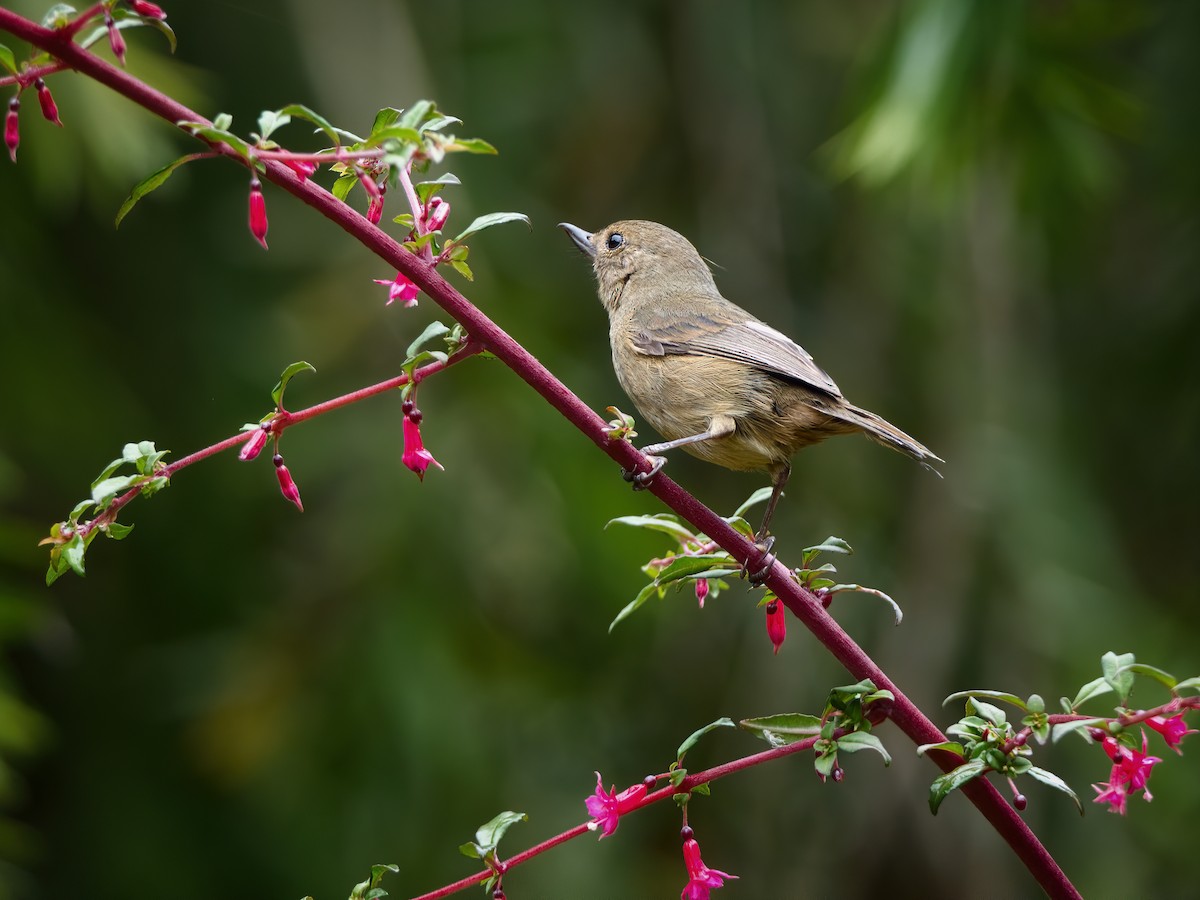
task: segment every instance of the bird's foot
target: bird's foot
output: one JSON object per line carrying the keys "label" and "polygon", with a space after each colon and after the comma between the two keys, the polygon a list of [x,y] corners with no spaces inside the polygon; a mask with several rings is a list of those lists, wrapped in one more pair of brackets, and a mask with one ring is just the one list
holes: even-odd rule
{"label": "bird's foot", "polygon": [[657,474],[667,462],[666,458],[661,456],[647,455],[652,464],[651,469],[646,472],[633,471],[622,468],[621,473],[623,479],[631,483],[635,491],[644,490],[648,488]]}
{"label": "bird's foot", "polygon": [[761,540],[756,539],[755,546],[761,554],[755,563],[757,567],[754,571],[750,571],[750,562],[748,561],[745,571],[747,579],[752,587],[760,587],[765,581],[777,558],[772,551],[776,540],[775,536],[767,536]]}

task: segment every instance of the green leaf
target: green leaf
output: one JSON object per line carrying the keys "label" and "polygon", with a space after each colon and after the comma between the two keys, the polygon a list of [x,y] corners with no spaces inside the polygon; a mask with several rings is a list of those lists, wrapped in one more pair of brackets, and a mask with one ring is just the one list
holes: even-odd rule
{"label": "green leaf", "polygon": [[119,494],[138,483],[144,476],[132,474],[131,475],[115,476],[104,479],[94,486],[92,490],[92,500],[98,506],[105,506]]}
{"label": "green leaf", "polygon": [[[890,605],[893,611],[895,625],[901,625],[903,618],[903,611],[896,601],[883,591],[853,583],[837,583],[823,587],[827,593],[832,594],[849,591],[868,594],[880,598]],[[809,586],[817,587],[814,582]]]}
{"label": "green leaf", "polygon": [[1133,653],[1117,654],[1111,651],[1105,653],[1101,659],[1103,677],[1105,681],[1119,696],[1123,706],[1133,686],[1135,677],[1128,669],[1135,663],[1135,657]]}
{"label": "green leaf", "polygon": [[662,532],[677,538],[681,541],[695,540],[696,536],[673,515],[665,513],[659,513],[649,516],[639,515],[623,516],[610,520],[605,527],[614,524],[622,524],[649,529]]}
{"label": "green leaf", "polygon": [[344,202],[355,185],[359,183],[358,176],[351,174],[342,174],[333,184],[331,191],[335,198]]}
{"label": "green leaf", "polygon": [[416,101],[401,113],[396,121],[402,126],[415,129],[433,113],[435,109],[434,103],[428,100],[421,99]]}
{"label": "green leaf", "polygon": [[87,544],[82,536],[75,534],[61,548],[61,554],[67,565],[81,577],[85,575],[84,564],[84,558]]}
{"label": "green leaf", "polygon": [[496,212],[479,216],[461,233],[452,240],[456,243],[471,235],[499,224],[517,221],[524,222],[528,227],[532,227],[528,216],[521,213],[511,212]]}
{"label": "green leaf", "polygon": [[773,747],[783,746],[818,735],[822,725],[820,717],[801,713],[789,713],[743,719],[738,726],[753,733]]}
{"label": "green leaf", "polygon": [[258,118],[259,134],[261,139],[265,140],[277,129],[286,125],[291,121],[291,117],[287,114],[281,111],[263,110]]}
{"label": "green leaf", "polygon": [[340,144],[339,131],[334,128],[330,122],[307,106],[300,104],[289,104],[278,111],[280,115],[286,115],[308,121],[317,126],[319,130],[325,133],[336,146]]}
{"label": "green leaf", "polygon": [[134,525],[127,525],[116,522],[112,522],[106,527],[105,532],[111,539],[118,540],[123,540],[133,529]]}
{"label": "green leaf", "polygon": [[881,741],[873,734],[862,731],[856,731],[845,735],[837,740],[837,747],[839,751],[851,753],[866,749],[875,751],[882,756],[885,766],[890,766],[892,760]]}
{"label": "green leaf", "polygon": [[527,814],[509,811],[504,811],[477,829],[475,840],[476,844],[486,852],[493,852],[501,839],[509,828],[516,823],[529,820]]}
{"label": "green leaf", "polygon": [[1186,690],[1195,690],[1200,691],[1200,676],[1195,676],[1182,680],[1175,685],[1175,693]]}
{"label": "green leaf", "polygon": [[453,269],[469,281],[473,281],[473,275],[472,271],[466,262],[460,259],[450,259],[450,264]]}
{"label": "green leaf", "polygon": [[635,598],[620,611],[610,624],[608,628],[609,634],[622,621],[634,612],[653,596],[660,592],[659,584],[652,582],[643,588]]}
{"label": "green leaf", "polygon": [[1069,796],[1075,803],[1081,815],[1084,815],[1084,808],[1078,797],[1066,782],[1054,773],[1036,766],[1030,766],[1026,773],[1038,781]]}
{"label": "green leaf", "polygon": [[1122,671],[1149,677],[1164,685],[1169,690],[1174,690],[1177,685],[1177,681],[1173,676],[1166,672],[1148,664],[1136,663],[1123,668]]}
{"label": "green leaf", "polygon": [[1045,710],[1045,703],[1042,697],[1036,693],[1030,695],[1024,707],[1028,711],[1032,713],[1043,713]]}
{"label": "green leaf", "polygon": [[204,138],[213,144],[225,143],[248,161],[252,158],[252,148],[248,143],[230,131],[201,122],[178,121],[176,125],[189,131],[194,135]]}
{"label": "green leaf", "polygon": [[706,554],[695,556],[682,556],[674,560],[656,576],[655,583],[660,587],[682,579],[691,578],[713,569],[713,560],[728,561],[729,557],[723,553],[717,554]]}
{"label": "green leaf", "polygon": [[1064,711],[1070,713],[1078,709],[1083,703],[1112,691],[1112,687],[1107,682],[1103,676],[1083,685],[1072,702],[1063,700]]}
{"label": "green leaf", "polygon": [[204,157],[205,154],[198,153],[186,155],[175,160],[151,175],[135,186],[121,206],[116,216],[115,226],[119,227],[123,219],[142,198],[162,185],[174,172],[178,168],[188,162]]}
{"label": "green leaf", "polygon": [[718,728],[731,727],[729,728],[737,727],[733,721],[727,717],[722,717],[692,733],[679,747],[677,753],[677,763],[681,764],[686,753],[706,734]]}
{"label": "green leaf", "polygon": [[281,408],[285,391],[288,384],[294,376],[302,372],[316,372],[315,367],[305,361],[298,361],[289,365],[283,370],[280,380],[270,393],[277,408]]}
{"label": "green leaf", "polygon": [[981,717],[994,725],[1003,725],[1007,723],[1007,717],[1005,712],[1001,708],[985,702],[975,697],[968,698],[967,706],[968,712],[973,711]]}
{"label": "green leaf", "polygon": [[41,22],[42,27],[54,29],[60,28],[70,23],[71,17],[75,14],[76,10],[73,6],[65,3],[57,3],[52,6],[44,15]]}
{"label": "green leaf", "polygon": [[449,125],[458,124],[462,124],[462,120],[456,117],[447,115],[441,115],[430,119],[423,123],[422,130],[426,132],[439,131]]}
{"label": "green leaf", "polygon": [[14,55],[10,48],[0,43],[0,64],[11,73],[15,75],[19,72],[16,64]]}
{"label": "green leaf", "polygon": [[1108,719],[1100,718],[1083,719],[1073,720],[1063,723],[1056,724],[1051,727],[1051,739],[1052,743],[1056,743],[1065,735],[1085,729],[1106,725]]}
{"label": "green leaf", "polygon": [[941,742],[919,745],[916,749],[917,754],[921,756],[932,750],[940,750],[954,753],[960,756],[964,756],[964,748],[961,743],[953,741],[945,741]]}
{"label": "green leaf", "polygon": [[409,346],[406,352],[406,357],[411,358],[415,357],[420,352],[422,345],[436,338],[449,333],[450,329],[446,325],[439,321],[432,321],[424,330]]}
{"label": "green leaf", "polygon": [[758,504],[768,499],[772,495],[773,487],[768,486],[756,490],[738,507],[731,518],[736,517],[743,517],[748,510]]}
{"label": "green leaf", "polygon": [[458,151],[479,154],[489,154],[494,155],[498,152],[495,147],[488,142],[479,138],[465,139],[454,138],[453,141],[447,144],[444,149],[451,152]]}
{"label": "green leaf", "polygon": [[943,707],[955,700],[976,697],[984,697],[1009,703],[1027,712],[1029,707],[1024,700],[1013,694],[1006,692],[990,690],[969,690],[956,692],[946,697],[942,703]]}
{"label": "green leaf", "polygon": [[975,778],[983,774],[987,769],[986,763],[978,759],[969,761],[936,779],[931,785],[929,799],[930,811],[936,816],[939,807],[948,794]]}
{"label": "green leaf", "polygon": [[371,132],[365,143],[368,146],[377,146],[389,141],[397,141],[405,144],[416,145],[421,144],[421,136],[415,129],[397,125],[394,125]]}

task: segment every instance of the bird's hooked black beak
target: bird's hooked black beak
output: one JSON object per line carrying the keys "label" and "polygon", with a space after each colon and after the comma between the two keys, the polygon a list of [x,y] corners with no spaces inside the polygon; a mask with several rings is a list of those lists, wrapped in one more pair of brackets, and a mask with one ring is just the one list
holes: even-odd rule
{"label": "bird's hooked black beak", "polygon": [[557,226],[563,229],[580,250],[590,257],[595,257],[597,252],[595,247],[591,242],[592,235],[575,225],[563,222]]}

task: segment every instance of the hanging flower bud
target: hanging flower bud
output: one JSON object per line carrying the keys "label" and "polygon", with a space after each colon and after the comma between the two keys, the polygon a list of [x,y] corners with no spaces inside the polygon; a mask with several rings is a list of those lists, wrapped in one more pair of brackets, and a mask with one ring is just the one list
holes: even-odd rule
{"label": "hanging flower bud", "polygon": [[417,474],[422,481],[426,470],[431,464],[441,469],[445,469],[423,445],[417,417],[419,413],[415,412],[412,416],[406,416],[403,421],[403,429],[404,446],[401,463]]}
{"label": "hanging flower bud", "polygon": [[447,221],[450,211],[450,204],[436,195],[429,199],[425,212],[426,224],[426,232],[440,231]]}
{"label": "hanging flower bud", "polygon": [[695,592],[698,602],[699,608],[703,609],[705,600],[709,593],[710,587],[708,579],[697,579],[695,583]]}
{"label": "hanging flower bud", "polygon": [[303,507],[298,489],[281,455],[276,454],[273,459],[281,491],[284,497],[297,506],[298,510],[303,511]]}
{"label": "hanging flower bud", "polygon": [[306,181],[310,176],[314,174],[319,167],[317,163],[311,161],[287,159],[281,161],[296,174],[301,181]]}
{"label": "hanging flower bud", "polygon": [[371,198],[369,202],[366,217],[371,224],[378,225],[382,217],[384,201],[382,195],[378,195]]}
{"label": "hanging flower bud", "polygon": [[239,459],[243,461],[249,461],[254,459],[259,455],[266,445],[270,433],[268,428],[263,427],[259,427],[245,443],[239,453]]}
{"label": "hanging flower bud", "polygon": [[268,229],[268,221],[265,206],[265,200],[262,193],[261,184],[257,176],[252,176],[250,183],[249,208],[249,228],[256,239],[267,250],[266,236]]}
{"label": "hanging flower bud", "polygon": [[15,164],[17,150],[20,142],[19,131],[19,119],[20,99],[15,96],[10,99],[6,116],[4,133],[5,137],[5,144],[10,154],[10,157]]}
{"label": "hanging flower bud", "polygon": [[112,16],[106,12],[105,17],[105,24],[108,30],[109,40],[112,51],[123,67],[125,63],[126,43]]}
{"label": "hanging flower bud", "polygon": [[155,4],[146,0],[130,0],[130,5],[134,12],[142,16],[159,19],[166,19],[166,14],[162,8]]}
{"label": "hanging flower bud", "polygon": [[43,79],[38,78],[34,83],[38,96],[40,106],[44,117],[58,126],[62,127],[57,106],[48,87]]}
{"label": "hanging flower bud", "polygon": [[766,606],[766,625],[768,636],[774,648],[775,655],[777,654],[786,637],[786,622],[784,606],[778,599],[772,599]]}

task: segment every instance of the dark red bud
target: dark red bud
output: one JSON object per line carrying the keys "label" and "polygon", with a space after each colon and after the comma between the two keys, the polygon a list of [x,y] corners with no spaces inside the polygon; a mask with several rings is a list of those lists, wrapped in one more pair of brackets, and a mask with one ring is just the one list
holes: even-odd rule
{"label": "dark red bud", "polygon": [[250,182],[249,209],[248,224],[252,234],[265,249],[267,249],[266,235],[269,227],[265,205],[265,201],[261,188],[261,183],[255,175]]}
{"label": "dark red bud", "polygon": [[130,5],[134,12],[142,16],[160,19],[166,19],[166,14],[162,8],[155,4],[146,0],[130,0]]}
{"label": "dark red bud", "polygon": [[496,888],[492,895],[493,900],[506,900],[506,896],[502,888]]}
{"label": "dark red bud", "polygon": [[831,777],[835,783],[840,783],[844,780],[845,774],[844,770],[839,766],[835,766],[831,772]]}
{"label": "dark red bud", "polygon": [[273,456],[272,460],[273,464],[277,467],[282,467],[285,463],[285,459],[278,453]]}
{"label": "dark red bud", "polygon": [[409,416],[415,411],[415,403],[410,399],[405,399],[402,404],[402,412],[405,416]]}
{"label": "dark red bud", "polygon": [[38,78],[34,84],[38,94],[39,103],[44,117],[58,126],[62,127],[57,106],[49,89],[42,78]]}
{"label": "dark red bud", "polygon": [[414,424],[419,425],[423,420],[423,414],[421,410],[414,408],[408,415],[408,417]]}
{"label": "dark red bud", "polygon": [[14,96],[9,102],[5,120],[5,144],[8,149],[11,159],[15,163],[17,150],[20,142],[19,131],[19,116],[20,102],[18,97]]}
{"label": "dark red bud", "polygon": [[680,834],[684,841],[690,840],[694,838],[694,832],[690,827],[685,825],[681,830]]}
{"label": "dark red bud", "polygon": [[108,30],[109,41],[112,51],[122,65],[125,64],[126,43],[115,23],[111,15],[106,13],[105,18],[105,24]]}
{"label": "dark red bud", "polygon": [[653,789],[657,783],[657,777],[652,775],[647,775],[643,780],[642,784],[649,790]]}
{"label": "dark red bud", "polygon": [[1019,811],[1024,811],[1027,806],[1027,800],[1026,796],[1020,793],[1015,793],[1013,799],[1013,807]]}

